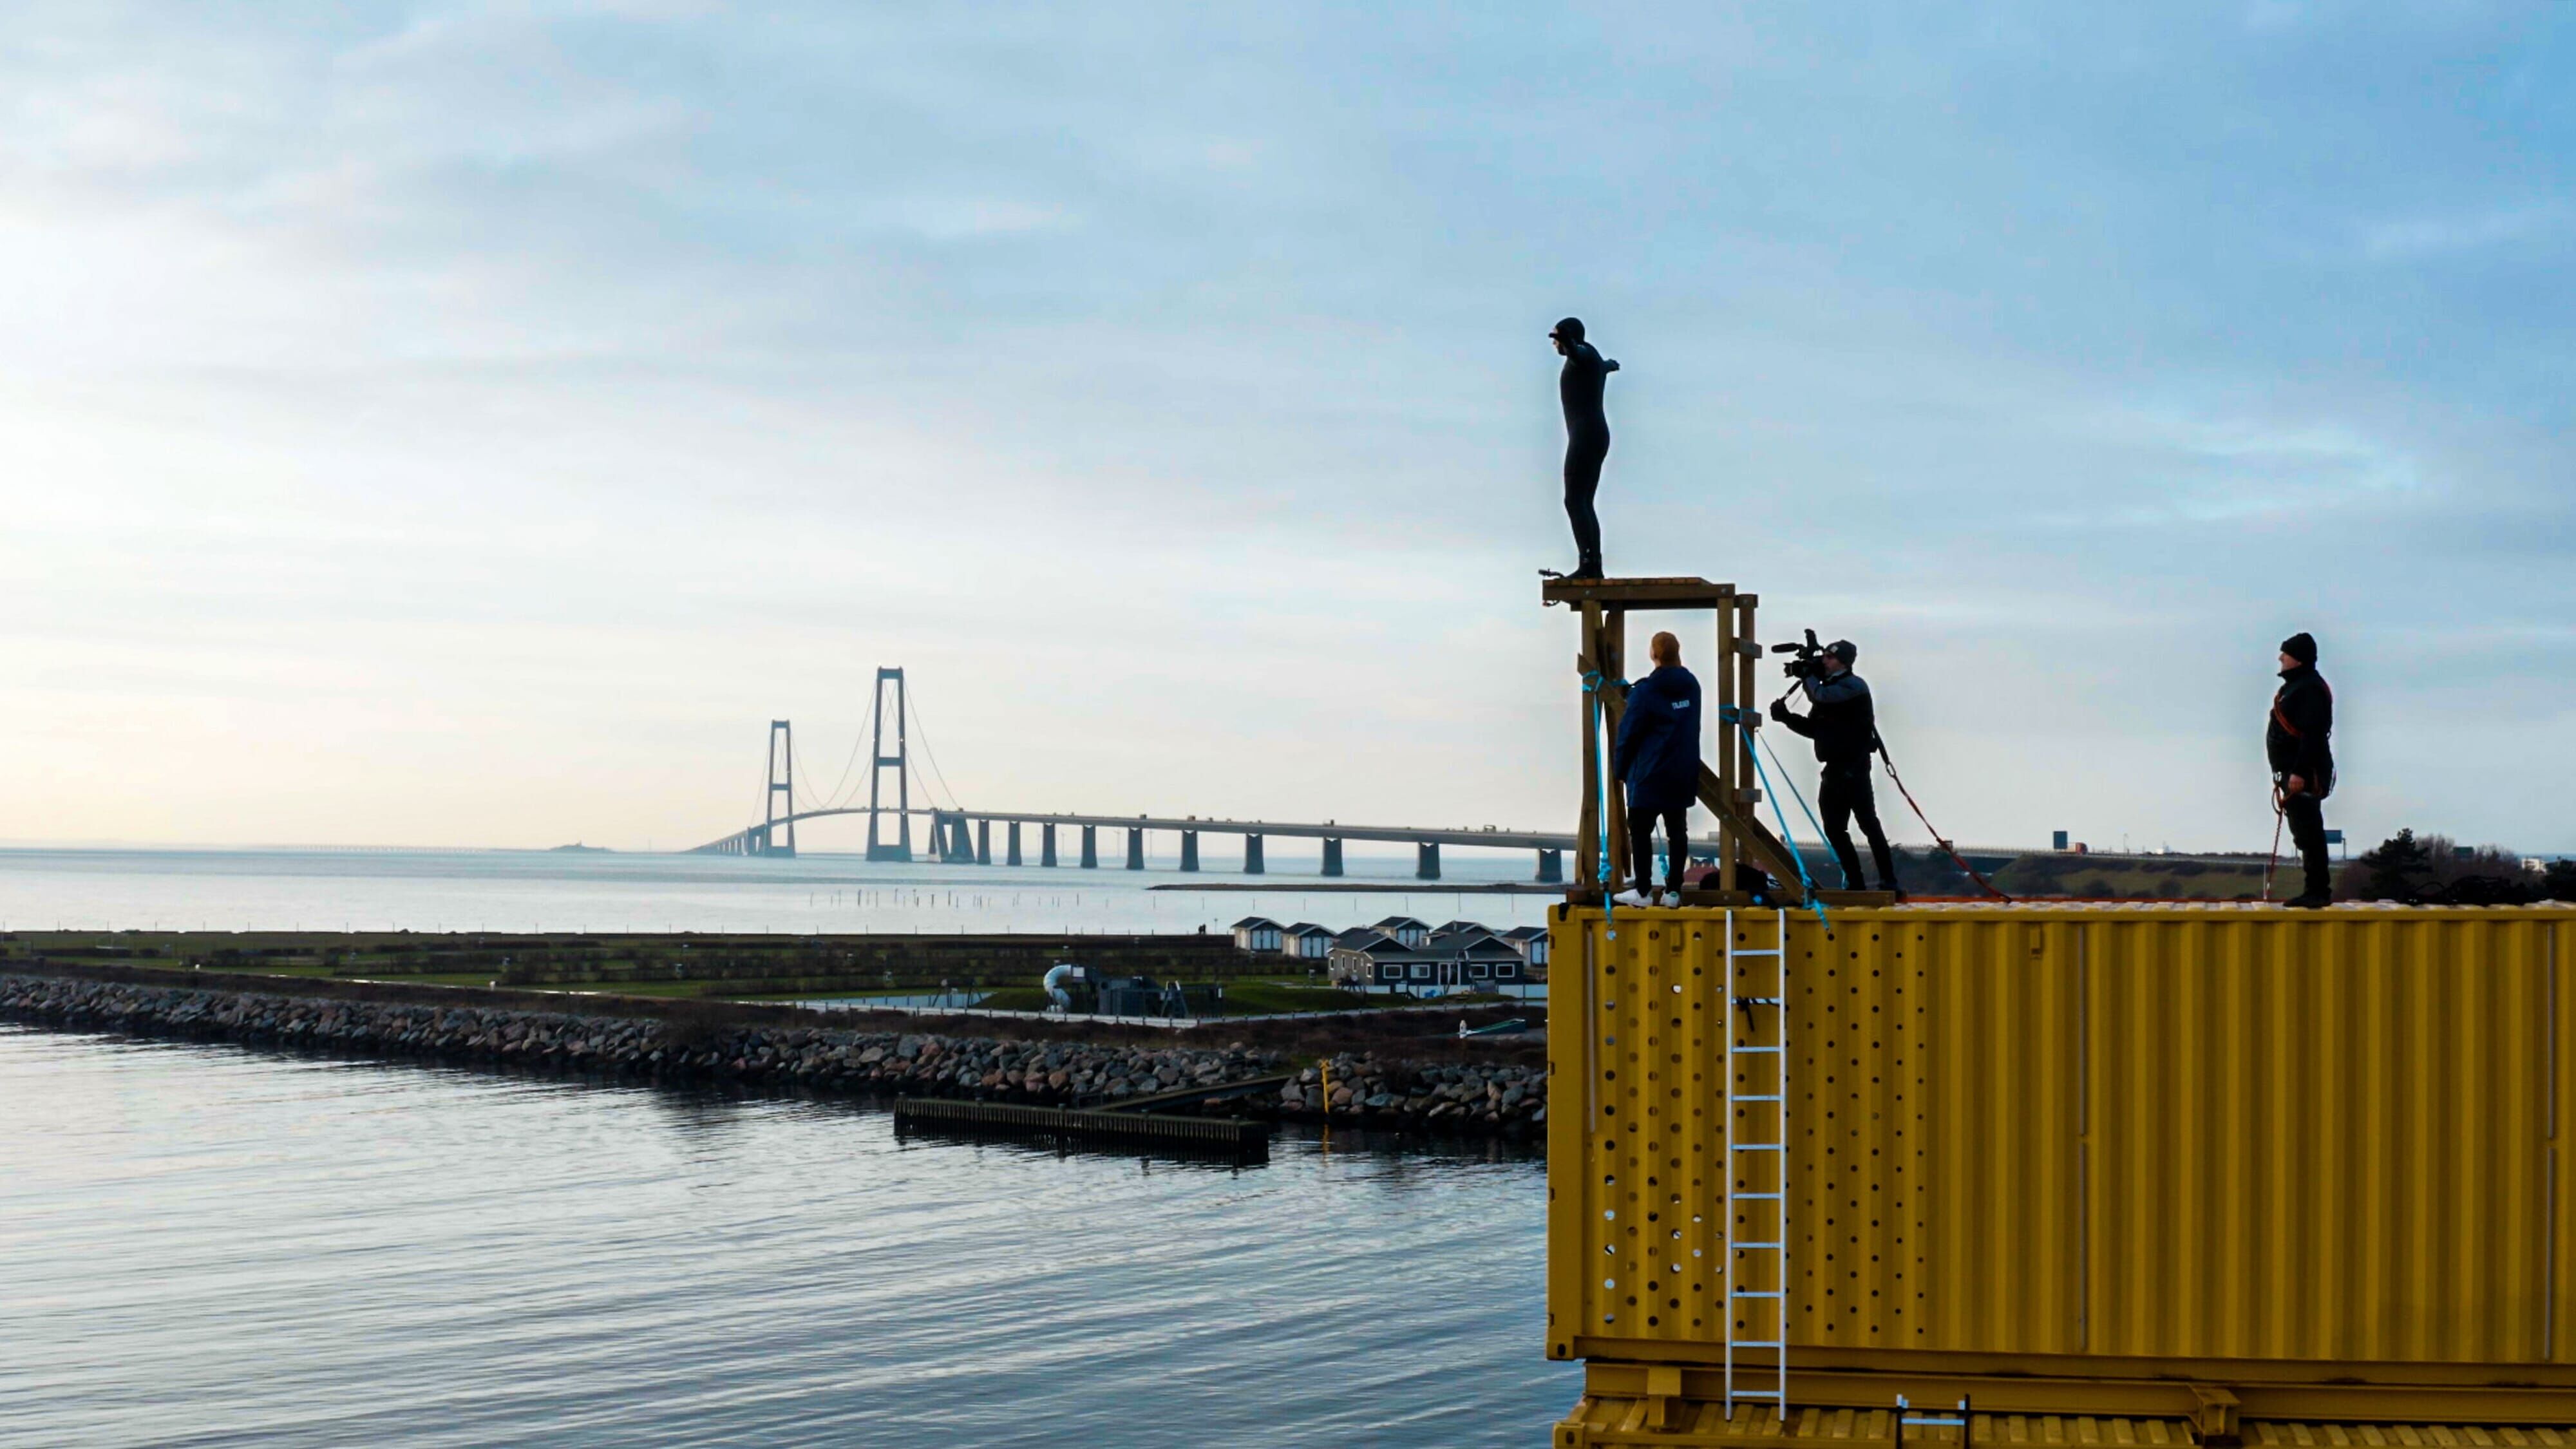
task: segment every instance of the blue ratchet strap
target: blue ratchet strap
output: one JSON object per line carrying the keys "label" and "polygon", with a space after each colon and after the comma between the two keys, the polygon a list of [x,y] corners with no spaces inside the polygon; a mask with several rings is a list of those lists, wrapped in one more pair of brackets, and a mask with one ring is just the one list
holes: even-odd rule
{"label": "blue ratchet strap", "polygon": [[[1800,804],[1802,814],[1809,822],[1822,843],[1824,834],[1817,816],[1805,800],[1802,793],[1795,790],[1794,783],[1790,783],[1789,794]],[[1790,777],[1786,764],[1778,759],[1776,752],[1771,750],[1765,740],[1760,744],[1764,751],[1770,753],[1772,763],[1783,769],[1784,781]]]}
{"label": "blue ratchet strap", "polygon": [[[1830,924],[1825,907],[1817,897],[1815,887],[1794,840],[1787,817],[1761,765],[1760,751],[1751,754],[1760,785],[1773,806],[1783,843],[1797,872],[1807,901],[1818,917],[1820,924],[1830,931]],[[1802,812],[1806,811],[1805,803],[1801,797]]]}

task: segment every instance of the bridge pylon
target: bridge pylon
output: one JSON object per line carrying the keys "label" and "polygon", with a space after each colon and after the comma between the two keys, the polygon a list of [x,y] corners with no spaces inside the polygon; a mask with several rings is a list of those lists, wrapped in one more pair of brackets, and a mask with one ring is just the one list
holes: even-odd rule
{"label": "bridge pylon", "polygon": [[[873,861],[910,862],[913,858],[910,825],[907,721],[908,715],[904,670],[900,667],[878,667],[876,674],[870,773],[866,860]],[[890,756],[885,751],[887,716],[886,704],[889,683],[892,687],[895,750]],[[883,802],[884,774],[889,768],[895,772],[895,804],[890,813]],[[895,830],[891,839],[881,837],[881,821],[887,813],[894,814]]]}
{"label": "bridge pylon", "polygon": [[786,720],[772,720],[769,731],[767,784],[765,792],[764,817],[757,854],[796,856],[795,825],[796,809],[793,790],[792,724]]}

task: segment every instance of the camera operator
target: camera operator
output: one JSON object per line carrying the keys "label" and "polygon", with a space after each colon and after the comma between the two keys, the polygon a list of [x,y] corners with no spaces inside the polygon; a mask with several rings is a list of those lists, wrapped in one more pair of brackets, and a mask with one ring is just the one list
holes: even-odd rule
{"label": "camera operator", "polygon": [[1870,765],[1877,743],[1872,696],[1865,681],[1850,668],[1856,659],[1856,645],[1841,639],[1790,666],[1811,709],[1803,718],[1788,709],[1785,698],[1770,705],[1771,717],[1794,732],[1813,739],[1816,758],[1823,764],[1819,803],[1824,831],[1842,870],[1846,890],[1864,890],[1861,865],[1848,828],[1855,817],[1870,845],[1881,890],[1901,895],[1891,849],[1875,810]]}

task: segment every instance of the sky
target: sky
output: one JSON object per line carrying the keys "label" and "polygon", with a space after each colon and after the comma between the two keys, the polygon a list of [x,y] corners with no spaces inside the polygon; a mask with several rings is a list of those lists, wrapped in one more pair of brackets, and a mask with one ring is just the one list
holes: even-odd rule
{"label": "sky", "polygon": [[1759,593],[1763,632],[1855,639],[1896,761],[1945,834],[1970,842],[2261,850],[2272,826],[2260,733],[2281,636],[2313,630],[2339,701],[2337,824],[2363,845],[2405,825],[2532,852],[2576,851],[2576,287],[2576,9],[2552,4],[1384,7],[292,3],[157,5],[20,0],[0,18],[0,840],[688,847],[756,818],[767,721],[792,718],[810,794],[842,775],[880,664],[905,667],[943,795],[977,807],[1569,829],[1581,788],[1574,623],[1538,602],[1536,569],[1568,566],[1550,323],[1575,313],[1618,361],[1602,508],[1614,574],[1697,574]]}

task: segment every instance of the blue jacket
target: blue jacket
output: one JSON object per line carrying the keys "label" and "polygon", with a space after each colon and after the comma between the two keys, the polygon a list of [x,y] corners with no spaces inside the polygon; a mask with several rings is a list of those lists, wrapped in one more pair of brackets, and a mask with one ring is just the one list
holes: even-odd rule
{"label": "blue jacket", "polygon": [[1631,686],[1614,750],[1613,771],[1628,787],[1631,811],[1685,808],[1696,798],[1701,758],[1701,687],[1687,669],[1675,665],[1660,667]]}

